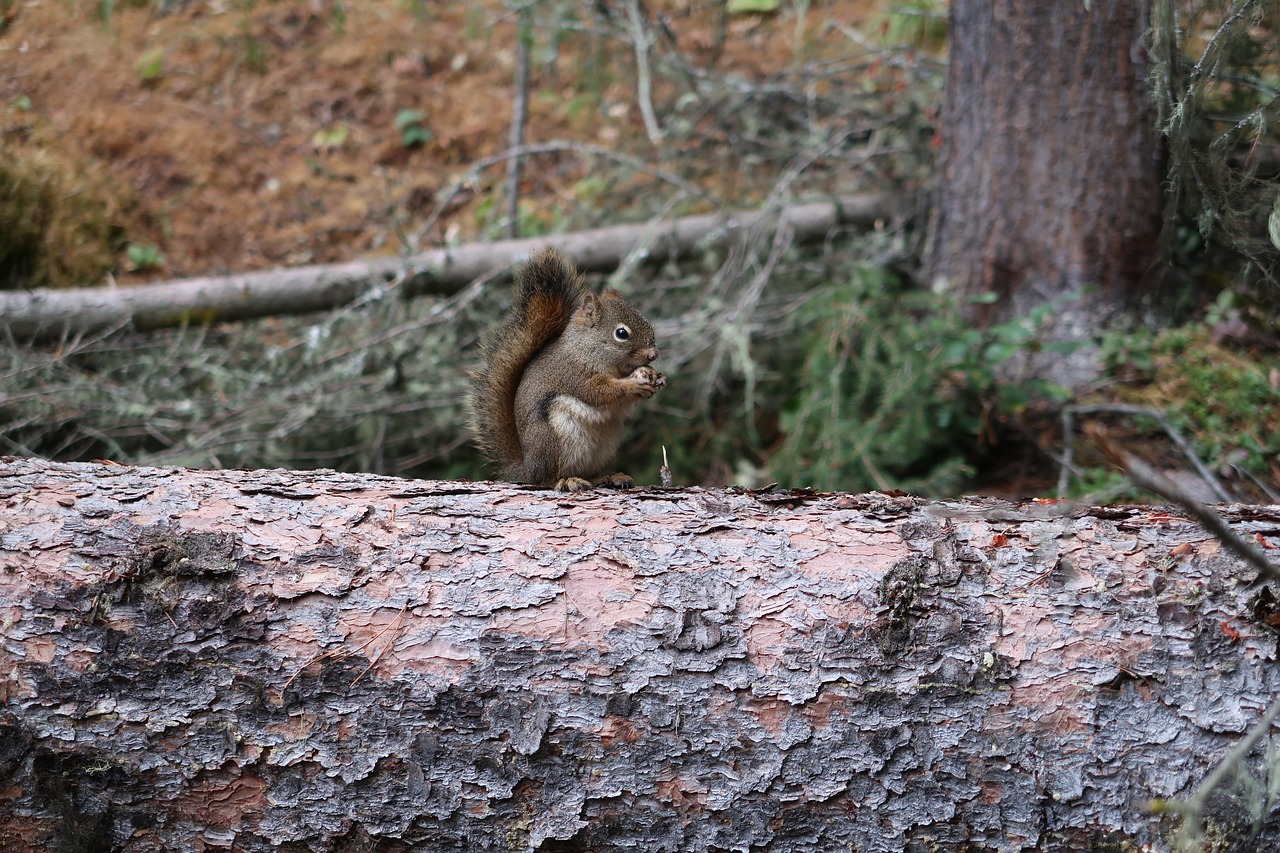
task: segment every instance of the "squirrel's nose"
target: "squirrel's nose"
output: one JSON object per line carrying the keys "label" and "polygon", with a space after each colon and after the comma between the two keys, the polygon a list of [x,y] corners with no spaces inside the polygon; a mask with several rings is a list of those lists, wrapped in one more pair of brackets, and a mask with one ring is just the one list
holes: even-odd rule
{"label": "squirrel's nose", "polygon": [[650,347],[643,352],[649,362],[657,359],[659,355],[659,350],[655,347]]}

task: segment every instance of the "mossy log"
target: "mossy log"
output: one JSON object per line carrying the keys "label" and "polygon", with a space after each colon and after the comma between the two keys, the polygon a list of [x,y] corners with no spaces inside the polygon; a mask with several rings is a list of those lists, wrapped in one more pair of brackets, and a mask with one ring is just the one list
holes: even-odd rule
{"label": "mossy log", "polygon": [[[1146,803],[1189,793],[1278,693],[1274,598],[1244,565],[1179,513],[1148,507],[1097,508],[975,500],[936,503],[905,496],[663,489],[564,495],[501,484],[415,481],[327,472],[161,470],[1,458],[0,471],[0,850],[401,850],[886,851],[938,849],[1162,849],[1170,827]],[[1263,542],[1280,534],[1280,507],[1224,507],[1235,530]],[[1252,829],[1231,802],[1214,819],[1242,839]],[[1259,845],[1280,839],[1275,820],[1263,821]]]}

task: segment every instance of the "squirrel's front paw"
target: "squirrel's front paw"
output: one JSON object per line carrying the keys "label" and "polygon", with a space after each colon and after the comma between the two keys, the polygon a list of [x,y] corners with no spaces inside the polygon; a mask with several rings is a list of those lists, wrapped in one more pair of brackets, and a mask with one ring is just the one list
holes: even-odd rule
{"label": "squirrel's front paw", "polygon": [[666,378],[648,365],[642,365],[634,370],[626,379],[636,396],[647,398],[651,397],[666,384]]}

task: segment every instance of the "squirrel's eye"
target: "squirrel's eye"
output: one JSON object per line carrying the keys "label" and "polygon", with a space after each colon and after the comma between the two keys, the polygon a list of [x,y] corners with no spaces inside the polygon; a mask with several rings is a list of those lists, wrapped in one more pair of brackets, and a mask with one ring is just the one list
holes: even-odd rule
{"label": "squirrel's eye", "polygon": [[614,335],[615,339],[621,342],[628,341],[631,336],[631,330],[625,325],[620,325],[615,328]]}

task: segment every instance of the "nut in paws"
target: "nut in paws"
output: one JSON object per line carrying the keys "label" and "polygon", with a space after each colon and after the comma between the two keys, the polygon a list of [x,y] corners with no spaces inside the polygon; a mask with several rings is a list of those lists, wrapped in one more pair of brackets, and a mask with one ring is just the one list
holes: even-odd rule
{"label": "nut in paws", "polygon": [[629,375],[628,379],[635,384],[637,390],[641,396],[650,397],[658,390],[665,385],[665,377],[646,364],[637,368]]}

